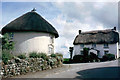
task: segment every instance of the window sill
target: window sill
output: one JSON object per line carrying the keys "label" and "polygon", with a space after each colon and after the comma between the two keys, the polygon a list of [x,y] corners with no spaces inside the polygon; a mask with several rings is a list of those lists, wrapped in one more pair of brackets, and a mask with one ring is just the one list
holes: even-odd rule
{"label": "window sill", "polygon": [[110,48],[108,47],[103,47],[106,48]]}

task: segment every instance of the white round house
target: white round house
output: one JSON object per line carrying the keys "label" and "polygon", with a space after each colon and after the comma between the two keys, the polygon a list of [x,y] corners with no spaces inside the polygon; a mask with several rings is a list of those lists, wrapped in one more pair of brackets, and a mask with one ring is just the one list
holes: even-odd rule
{"label": "white round house", "polygon": [[2,34],[8,33],[12,33],[12,39],[15,43],[15,47],[13,51],[13,54],[16,55],[23,53],[26,53],[27,54],[31,52],[36,52],[45,53],[49,54],[54,53],[54,39],[59,37],[58,33],[54,27],[43,18],[37,13],[34,11],[30,11],[32,12],[29,12],[19,17],[8,24],[4,27],[2,29]]}

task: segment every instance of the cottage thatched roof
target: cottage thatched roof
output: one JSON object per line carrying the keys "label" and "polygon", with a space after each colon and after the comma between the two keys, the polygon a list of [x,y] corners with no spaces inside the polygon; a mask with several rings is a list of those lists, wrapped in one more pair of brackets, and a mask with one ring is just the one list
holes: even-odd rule
{"label": "cottage thatched roof", "polygon": [[76,37],[73,44],[75,45],[78,44],[89,44],[94,43],[98,44],[107,43],[111,43],[109,44],[114,43],[120,42],[119,41],[119,35],[117,31],[116,33],[116,31],[112,29],[107,29],[109,30],[101,30],[95,31],[83,32],[76,36]]}
{"label": "cottage thatched roof", "polygon": [[54,35],[55,35],[56,38],[59,36],[58,33],[54,27],[43,18],[38,14],[36,12],[32,11],[30,12],[29,12],[19,17],[5,26],[5,27],[2,28],[2,34],[9,32],[26,32],[30,31],[35,32],[41,32],[50,33]]}

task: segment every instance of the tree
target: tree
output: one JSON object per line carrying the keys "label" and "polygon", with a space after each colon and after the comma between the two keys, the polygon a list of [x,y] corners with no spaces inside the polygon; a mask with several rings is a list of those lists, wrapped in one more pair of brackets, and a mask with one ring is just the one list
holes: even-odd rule
{"label": "tree", "polygon": [[84,56],[88,56],[89,48],[83,48],[83,54]]}
{"label": "tree", "polygon": [[83,48],[83,62],[89,62],[90,58],[91,57],[87,54],[89,53],[89,48]]}
{"label": "tree", "polygon": [[7,33],[3,35],[2,40],[2,50],[13,50],[14,48],[14,42],[12,40],[10,35],[12,34],[10,32],[9,34]]}
{"label": "tree", "polygon": [[14,48],[14,41],[13,43],[12,39],[10,35],[12,33],[7,34],[9,33],[7,33],[3,35],[2,40],[2,62],[3,60],[4,64],[8,64],[8,60],[12,59],[13,57],[13,55],[11,53]]}

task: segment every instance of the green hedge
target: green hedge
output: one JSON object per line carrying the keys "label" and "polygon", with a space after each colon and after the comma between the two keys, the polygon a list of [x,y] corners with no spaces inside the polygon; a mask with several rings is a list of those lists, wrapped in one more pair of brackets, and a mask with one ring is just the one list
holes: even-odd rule
{"label": "green hedge", "polygon": [[30,58],[37,58],[38,57],[37,52],[31,52],[29,55]]}
{"label": "green hedge", "polygon": [[102,57],[102,61],[108,61],[116,59],[115,58],[115,56],[116,55],[112,54],[108,53],[110,54],[106,54]]}
{"label": "green hedge", "polygon": [[58,56],[56,54],[52,54],[49,56],[56,58]]}
{"label": "green hedge", "polygon": [[39,53],[37,54],[38,58],[43,58],[45,60],[49,59],[47,58],[49,57],[45,54],[47,53]]}
{"label": "green hedge", "polygon": [[18,58],[22,59],[26,59],[26,58],[25,54],[20,54],[19,56],[18,54]]}

